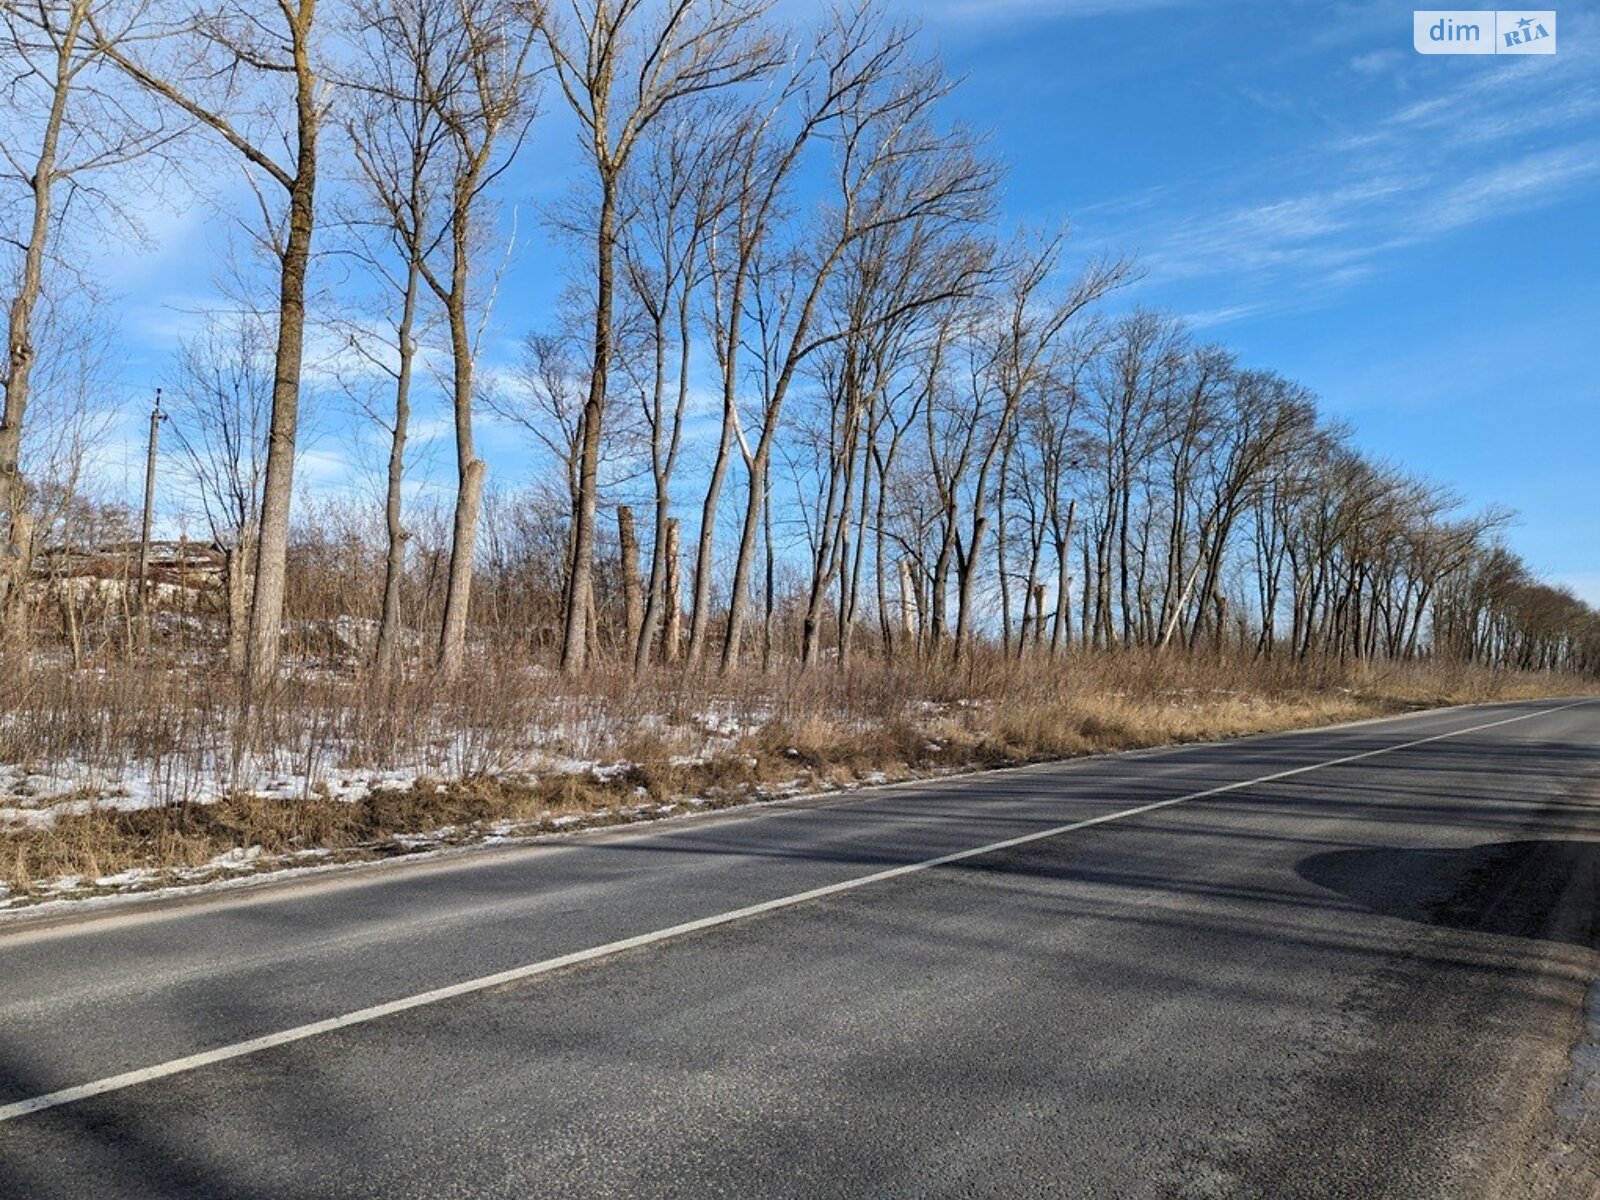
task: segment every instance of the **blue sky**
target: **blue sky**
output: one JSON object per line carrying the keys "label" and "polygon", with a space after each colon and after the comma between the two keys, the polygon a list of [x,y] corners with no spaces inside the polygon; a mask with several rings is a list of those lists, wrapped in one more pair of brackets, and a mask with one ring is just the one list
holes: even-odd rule
{"label": "blue sky", "polygon": [[[1452,485],[1475,503],[1505,502],[1522,515],[1511,539],[1534,568],[1600,604],[1600,468],[1600,13],[1593,2],[1560,7],[1555,57],[1419,56],[1412,49],[1412,7],[1388,3],[1228,2],[1224,0],[899,0],[963,81],[951,111],[984,132],[1011,169],[1004,202],[1010,222],[1071,222],[1080,253],[1111,247],[1138,254],[1147,271],[1132,300],[1184,313],[1208,336],[1315,389],[1328,412],[1349,419],[1365,449]],[[155,382],[174,338],[208,288],[204,264],[217,250],[206,211],[156,219],[157,249],[118,266],[130,393]],[[559,280],[559,254],[539,228],[538,209],[560,194],[572,154],[568,130],[544,121],[511,173],[506,194],[522,240],[495,318],[495,344],[505,353],[525,329],[546,324]],[[518,439],[490,426],[484,440],[493,473],[510,480],[530,469]],[[351,461],[334,429],[311,448],[310,476],[333,484]],[[133,436],[114,458],[137,458]]]}
{"label": "blue sky", "polygon": [[1150,272],[1137,299],[1187,314],[1210,336],[1313,387],[1328,411],[1351,420],[1363,447],[1448,482],[1477,502],[1507,502],[1522,515],[1511,537],[1535,567],[1600,602],[1600,14],[1592,3],[1558,9],[1559,53],[1553,57],[1418,56],[1411,47],[1411,4],[1053,2],[1048,0],[952,0],[932,26],[948,61],[969,78],[955,100],[967,119],[990,130],[1012,167],[1007,206],[1026,219],[1071,219],[1082,242],[1138,251]]}

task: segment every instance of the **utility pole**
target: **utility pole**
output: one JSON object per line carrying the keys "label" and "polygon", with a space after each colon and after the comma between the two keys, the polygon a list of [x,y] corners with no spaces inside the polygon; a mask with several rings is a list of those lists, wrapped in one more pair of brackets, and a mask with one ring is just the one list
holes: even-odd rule
{"label": "utility pole", "polygon": [[161,390],[158,386],[155,393],[155,402],[150,418],[138,577],[138,607],[148,636],[148,587],[153,519],[154,493],[160,424],[168,419],[161,406]]}

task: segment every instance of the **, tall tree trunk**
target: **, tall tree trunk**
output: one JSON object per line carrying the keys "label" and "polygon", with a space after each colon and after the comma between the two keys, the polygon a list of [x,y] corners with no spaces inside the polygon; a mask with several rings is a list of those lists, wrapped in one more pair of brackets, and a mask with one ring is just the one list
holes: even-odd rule
{"label": ", tall tree trunk", "polygon": [[943,518],[940,543],[930,583],[929,614],[929,652],[936,655],[942,652],[948,631],[948,588],[949,574],[955,552],[954,512],[948,508]]}
{"label": ", tall tree trunk", "polygon": [[1082,572],[1080,579],[1080,637],[1085,647],[1098,648],[1109,642],[1103,642],[1101,625],[1102,621],[1105,587],[1100,569],[1103,562],[1101,537],[1102,533],[1101,521],[1094,519],[1084,529],[1080,550]]}
{"label": ", tall tree trunk", "polygon": [[687,652],[687,665],[692,670],[700,664],[709,632],[715,527],[722,491],[731,462],[734,433],[734,400],[729,396],[724,398],[724,410],[719,443],[702,505],[691,604],[691,616]]}
{"label": ", tall tree trunk", "polygon": [[[672,431],[664,460],[660,448],[660,428],[653,430],[652,473],[655,490],[654,530],[650,575],[645,595],[645,606],[633,651],[634,673],[642,673],[648,663],[661,622],[666,571],[666,547],[664,531],[670,519],[670,482],[679,447],[684,413],[687,406],[691,361],[691,341],[689,333],[691,288],[686,284],[679,295],[679,353],[677,395]],[[661,397],[665,384],[664,344],[658,327],[655,378],[657,424],[661,420],[662,406]]]}
{"label": ", tall tree trunk", "polygon": [[901,632],[903,638],[907,644],[914,644],[920,623],[915,597],[912,567],[909,560],[901,559],[899,563]]}
{"label": ", tall tree trunk", "polygon": [[1108,649],[1119,645],[1114,598],[1115,578],[1115,561],[1114,548],[1116,528],[1115,503],[1114,499],[1100,543],[1101,560],[1098,567],[1099,593],[1097,599],[1098,619],[1103,626],[1100,643]]}
{"label": ", tall tree trunk", "polygon": [[236,673],[242,672],[247,662],[247,641],[248,619],[251,597],[249,567],[253,558],[253,530],[247,527],[239,529],[237,544],[224,549],[224,567],[227,608],[227,660],[230,671]]}
{"label": ", tall tree trunk", "polygon": [[[847,415],[833,429],[841,444],[830,447],[826,488],[818,512],[811,567],[811,577],[802,625],[802,668],[814,665],[821,648],[821,616],[833,579],[840,574],[847,561],[848,549],[840,543],[846,538],[851,514],[853,448],[850,443],[852,418]],[[842,655],[846,613],[842,588],[836,614],[836,633]],[[853,387],[846,386],[851,395],[845,402],[847,414],[854,409]]]}
{"label": ", tall tree trunk", "polygon": [[1119,598],[1121,609],[1121,638],[1125,645],[1133,645],[1136,614],[1133,590],[1134,582],[1131,569],[1131,513],[1132,501],[1130,467],[1124,466],[1120,485],[1121,489],[1117,544],[1117,565],[1120,587]]}
{"label": ", tall tree trunk", "polygon": [[665,569],[664,598],[665,616],[663,628],[663,660],[669,664],[674,664],[679,660],[682,637],[682,615],[680,569],[680,523],[676,518],[666,521],[665,534]]}
{"label": ", tall tree trunk", "polygon": [[750,498],[746,507],[736,559],[732,587],[730,591],[728,622],[720,665],[722,673],[732,672],[739,664],[746,604],[745,600],[760,530],[761,500],[767,486],[767,441],[765,436],[750,464]]}
{"label": ", tall tree trunk", "polygon": [[33,339],[33,315],[43,289],[43,265],[50,235],[56,168],[72,79],[72,60],[85,18],[82,4],[73,4],[58,45],[52,98],[38,154],[28,184],[32,194],[31,219],[16,293],[9,308],[3,382],[5,402],[0,410],[0,513],[6,520],[5,542],[0,543],[0,637],[13,645],[27,640],[27,584],[32,567],[34,522],[27,511],[28,497],[20,462],[24,423],[29,402],[31,375],[36,355]]}
{"label": ", tall tree trunk", "polygon": [[665,587],[668,570],[665,530],[670,520],[670,498],[664,490],[658,490],[655,508],[654,536],[651,554],[651,570],[644,594],[644,607],[632,651],[634,673],[642,673],[649,663],[657,635],[661,627],[665,600]]}
{"label": ", tall tree trunk", "polygon": [[873,531],[874,574],[882,650],[886,659],[892,658],[898,649],[893,622],[889,611],[886,542],[887,479],[881,461],[874,452],[874,460],[877,464],[877,487]]}
{"label": ", tall tree trunk", "polygon": [[392,676],[398,664],[399,630],[407,535],[403,525],[402,500],[405,449],[407,440],[410,410],[409,399],[416,347],[413,337],[420,280],[420,268],[414,257],[408,267],[407,284],[397,336],[399,367],[396,383],[394,424],[390,440],[385,501],[386,557],[382,605],[373,665],[381,676]]}
{"label": ", tall tree trunk", "polygon": [[841,639],[841,666],[847,664],[853,642],[859,607],[860,583],[864,568],[872,477],[869,459],[863,456],[861,468],[861,495],[858,509],[849,586],[846,590],[844,616]]}
{"label": ", tall tree trunk", "polygon": [[[254,576],[256,582],[249,631],[249,671],[254,684],[268,683],[277,671],[286,589],[286,570],[298,422],[299,393],[304,348],[305,290],[314,220],[311,188],[297,186],[291,201],[290,234],[281,266],[279,334],[275,359],[275,378]],[[314,158],[305,168],[314,170]]]}
{"label": ", tall tree trunk", "polygon": [[295,40],[297,146],[296,169],[289,186],[289,226],[281,262],[278,340],[275,355],[275,375],[257,545],[249,636],[248,669],[253,684],[268,683],[277,673],[286,590],[287,560],[304,349],[305,293],[315,222],[318,135],[320,120],[316,80],[309,62],[309,34],[314,18],[315,0],[304,0],[301,6],[301,30]]}
{"label": ", tall tree trunk", "polygon": [[772,656],[776,616],[776,557],[771,500],[771,490],[769,486],[762,499],[763,542],[764,556],[762,670],[766,672],[772,670],[773,660]]}
{"label": ", tall tree trunk", "polygon": [[[989,521],[987,514],[976,512],[972,520],[969,545],[964,552],[958,547],[957,554],[957,615],[952,656],[958,661],[963,659],[970,647],[972,632],[976,579],[981,562]],[[975,496],[980,497],[984,494],[986,470],[980,472]]]}
{"label": ", tall tree trunk", "polygon": [[6,544],[0,548],[0,554],[6,557],[4,594],[0,598],[4,605],[0,618],[4,622],[0,632],[0,642],[17,646],[26,645],[31,625],[28,592],[34,556],[35,520],[27,510],[24,489],[17,487],[23,498],[13,502]]}
{"label": ", tall tree trunk", "polygon": [[616,232],[616,179],[604,171],[596,248],[596,299],[593,358],[589,392],[583,409],[578,512],[574,538],[561,667],[566,675],[579,673],[588,665],[588,611],[593,602],[593,562],[599,481],[599,464],[612,349]]}
{"label": ", tall tree trunk", "polygon": [[[1007,434],[1003,439],[995,501],[996,515],[996,563],[1001,613],[1001,649],[1003,659],[1010,656],[1012,645],[1013,622],[1010,573],[1008,569],[1009,531],[1007,492],[1015,443],[1015,435]],[[1029,591],[1024,591],[1022,621],[1025,626],[1029,601]],[[1020,659],[1026,636],[1025,629],[1020,632],[1017,648]]]}
{"label": ", tall tree trunk", "polygon": [[475,353],[467,314],[468,255],[465,201],[458,204],[451,286],[445,298],[452,345],[453,401],[458,467],[458,489],[453,526],[449,573],[437,662],[439,673],[447,680],[456,678],[464,665],[479,512],[486,466],[475,454],[472,416]]}
{"label": ", tall tree trunk", "polygon": [[599,645],[599,612],[594,590],[591,585],[588,595],[588,601],[585,614],[586,634],[588,643],[591,647]]}
{"label": ", tall tree trunk", "polygon": [[1070,645],[1071,633],[1070,625],[1071,613],[1070,545],[1076,516],[1076,497],[1069,502],[1063,529],[1054,542],[1057,571],[1057,607],[1051,637],[1051,648],[1053,653],[1062,653]]}
{"label": ", tall tree trunk", "polygon": [[[738,366],[742,333],[744,295],[748,269],[748,251],[748,246],[740,255],[732,276],[724,326],[718,332],[722,393],[722,410],[718,445],[704,495],[698,539],[686,665],[691,670],[697,668],[703,655],[709,628],[715,527],[722,493],[731,462],[738,418]],[[713,280],[713,290],[719,286],[719,281]]]}
{"label": ", tall tree trunk", "polygon": [[643,621],[643,601],[638,563],[639,551],[634,525],[633,511],[628,505],[620,505],[617,510],[621,580],[624,602],[624,635],[622,644],[631,649],[637,645]]}

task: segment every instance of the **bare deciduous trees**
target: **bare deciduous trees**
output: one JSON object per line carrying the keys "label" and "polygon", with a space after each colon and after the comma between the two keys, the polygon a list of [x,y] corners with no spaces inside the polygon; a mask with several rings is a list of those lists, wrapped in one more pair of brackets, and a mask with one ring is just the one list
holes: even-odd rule
{"label": "bare deciduous trees", "polygon": [[318,142],[328,107],[318,57],[317,0],[186,0],[177,13],[161,24],[141,29],[140,37],[117,40],[96,24],[96,48],[142,86],[209,131],[240,157],[253,186],[259,179],[283,192],[281,209],[258,191],[267,225],[262,234],[279,267],[274,388],[256,557],[248,646],[249,674],[259,684],[273,676],[279,658],[306,325],[306,288],[316,216]]}
{"label": "bare deciduous trees", "polygon": [[191,490],[213,538],[223,553],[228,667],[236,672],[245,666],[249,606],[252,589],[253,546],[259,521],[273,385],[273,330],[261,313],[242,311],[210,314],[201,329],[181,344],[171,389],[174,430]]}
{"label": "bare deciduous trees", "polygon": [[[823,100],[804,121],[801,131],[830,139],[834,162],[830,191],[816,223],[787,244],[765,236],[751,247],[749,306],[758,344],[757,399],[737,431],[748,474],[748,490],[732,580],[721,665],[724,672],[739,665],[751,570],[768,494],[770,464],[788,396],[802,367],[815,353],[846,338],[850,323],[829,327],[819,319],[825,291],[845,258],[874,236],[889,236],[914,224],[977,222],[987,213],[995,175],[964,133],[941,127],[935,109],[947,86],[939,67],[919,54],[911,28],[882,24],[869,9],[837,14],[825,37],[815,90]],[[937,296],[901,295],[898,302],[914,309],[935,303]]]}
{"label": "bare deciduous trees", "polygon": [[587,614],[590,601],[600,457],[615,338],[616,260],[622,179],[639,144],[651,126],[681,102],[758,77],[773,66],[779,51],[762,26],[770,0],[672,0],[656,7],[639,0],[576,0],[537,9],[535,20],[549,52],[560,88],[583,131],[585,154],[594,173],[594,341],[583,427],[581,500],[573,542],[561,665],[571,673],[588,662]]}
{"label": "bare deciduous trees", "polygon": [[0,546],[0,635],[13,642],[26,633],[26,585],[34,550],[35,515],[30,513],[21,457],[37,355],[36,314],[45,292],[48,260],[60,244],[61,225],[69,203],[90,218],[118,215],[110,190],[90,185],[93,174],[152,163],[172,134],[121,95],[108,80],[108,47],[124,43],[145,16],[145,4],[123,0],[33,0],[0,4],[0,96],[6,115],[0,138],[0,241],[7,276],[5,352],[0,364],[0,516],[6,526]]}
{"label": "bare deciduous trees", "polygon": [[431,98],[429,82],[442,51],[437,45],[429,0],[364,0],[351,8],[351,101],[342,115],[364,202],[350,219],[358,255],[398,302],[390,337],[375,351],[360,324],[348,334],[351,350],[392,379],[392,409],[384,419],[389,434],[384,501],[386,547],[384,590],[373,662],[381,675],[390,676],[398,665],[401,601],[407,540],[402,493],[420,334],[429,322],[421,309],[423,264],[435,250],[444,224],[440,215],[447,188],[441,163],[449,148],[449,135]]}
{"label": "bare deciduous trees", "polygon": [[[607,654],[638,677],[656,661],[736,671],[758,643],[764,668],[921,653],[965,660],[984,642],[1015,658],[1084,648],[1364,663],[1446,653],[1501,664],[1592,662],[1593,632],[1572,600],[1539,585],[1496,540],[1504,514],[1467,511],[1455,494],[1361,453],[1304,388],[1204,343],[1175,316],[1101,304],[1131,273],[1123,261],[1067,262],[1061,239],[997,238],[998,168],[946,111],[952,82],[912,29],[869,0],[834,7],[790,37],[766,0],[351,0],[321,9],[308,0],[0,0],[13,111],[0,134],[0,220],[10,291],[0,439],[0,611],[13,633],[25,626],[35,525],[77,478],[30,480],[23,444],[46,369],[41,330],[57,316],[63,197],[88,196],[89,171],[160,159],[171,131],[197,127],[245,170],[253,234],[277,276],[270,314],[215,324],[184,346],[177,372],[192,504],[228,550],[229,661],[258,684],[273,676],[288,592],[318,617],[378,614],[371,661],[384,677],[402,665],[403,626],[432,633],[432,664],[445,680],[462,672],[473,645],[520,645],[577,672]],[[581,187],[555,223],[581,247],[557,313],[502,362],[489,316],[502,276],[485,268],[507,170],[533,117],[533,82],[547,71],[579,136]],[[308,300],[336,343],[317,359],[387,434],[382,507],[351,521],[341,545],[289,524],[302,401],[324,377],[304,370]],[[478,412],[484,406],[531,433],[549,477],[486,495]],[[418,406],[441,403],[455,451],[453,477],[406,488]],[[307,282],[319,205],[340,217],[337,316]],[[679,605],[679,549],[689,542],[688,608]]]}
{"label": "bare deciduous trees", "polygon": [[627,219],[619,243],[631,296],[640,311],[647,344],[644,367],[633,374],[646,436],[654,505],[653,544],[643,610],[632,652],[635,672],[645,669],[668,602],[666,583],[675,566],[668,563],[666,528],[671,519],[672,485],[680,460],[691,393],[697,291],[704,279],[708,240],[715,234],[730,202],[726,156],[734,143],[728,135],[729,113],[706,102],[689,108],[676,124],[656,123],[639,166],[627,182]]}
{"label": "bare deciduous trees", "polygon": [[399,314],[394,323],[395,399],[385,507],[389,548],[376,662],[392,670],[404,536],[400,513],[400,492],[415,359],[419,293],[424,284],[441,307],[450,347],[450,390],[457,455],[457,484],[448,579],[435,663],[445,679],[458,675],[464,662],[478,519],[486,468],[474,446],[475,369],[489,289],[472,290],[474,262],[481,255],[491,208],[488,190],[512,160],[532,113],[528,57],[533,45],[533,29],[511,1],[484,4],[450,0],[367,0],[354,12],[353,33],[358,53],[349,84],[359,97],[344,120],[359,171],[396,265],[392,270],[369,255],[399,299]]}
{"label": "bare deciduous trees", "polygon": [[434,27],[441,40],[432,78],[419,75],[450,142],[448,219],[442,267],[426,257],[421,264],[423,276],[444,309],[451,347],[451,395],[457,453],[458,481],[451,545],[450,573],[437,655],[437,666],[445,679],[458,675],[464,663],[479,509],[486,466],[476,453],[473,436],[474,384],[480,327],[473,324],[486,310],[485,297],[472,295],[473,263],[483,237],[487,189],[509,163],[531,112],[526,60],[533,43],[533,27],[523,25],[519,6],[509,0],[490,3],[438,0]]}

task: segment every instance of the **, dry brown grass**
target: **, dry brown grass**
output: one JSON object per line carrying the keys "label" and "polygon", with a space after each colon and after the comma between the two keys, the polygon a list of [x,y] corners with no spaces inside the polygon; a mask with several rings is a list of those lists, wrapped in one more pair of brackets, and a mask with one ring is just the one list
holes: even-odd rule
{"label": ", dry brown grass", "polygon": [[[181,670],[9,671],[0,676],[0,764],[138,764],[155,803],[128,811],[95,800],[92,788],[47,821],[0,823],[0,880],[12,905],[50,896],[137,889],[320,861],[384,857],[447,844],[664,816],[684,805],[719,806],[770,795],[1312,726],[1437,705],[1593,691],[1592,681],[1498,674],[1458,666],[1307,667],[1184,656],[1078,654],[1060,660],[1011,662],[981,656],[960,667],[865,663],[848,670],[694,679],[664,674],[636,682],[618,671],[571,682],[537,669],[485,665],[463,686],[442,689],[421,676],[376,689],[368,679],[324,673],[291,684],[245,708],[231,682]],[[410,765],[406,785],[339,798],[340,777]],[[244,782],[253,775],[287,774],[303,784],[297,795],[260,794]]]}

